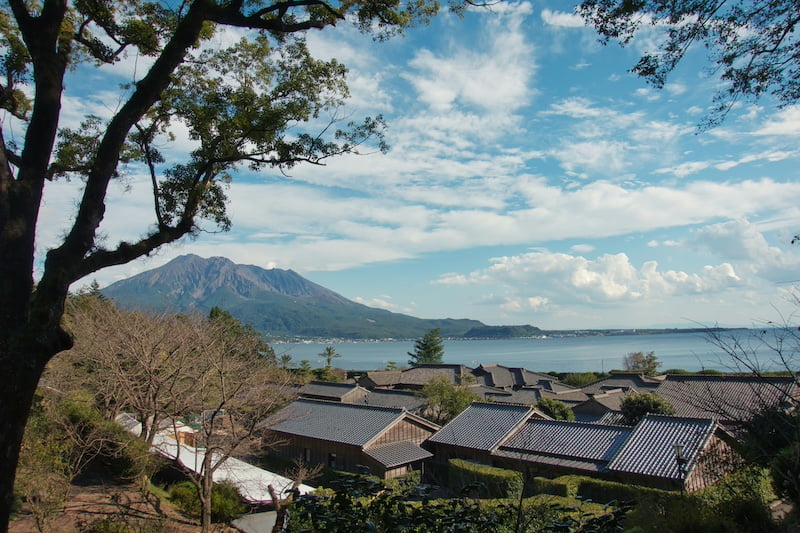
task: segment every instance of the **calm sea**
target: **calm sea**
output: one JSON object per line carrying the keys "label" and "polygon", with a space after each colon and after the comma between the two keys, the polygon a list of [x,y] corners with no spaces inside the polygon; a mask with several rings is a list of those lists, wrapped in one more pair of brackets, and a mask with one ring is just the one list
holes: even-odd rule
{"label": "calm sea", "polygon": [[[483,364],[499,364],[512,367],[523,367],[533,371],[580,372],[598,372],[623,368],[622,359],[627,353],[653,351],[662,363],[662,370],[680,368],[690,371],[709,369],[732,371],[730,359],[720,348],[709,342],[704,333],[672,333],[667,334],[571,337],[558,337],[538,339],[475,340],[448,340],[444,342],[444,362],[464,364],[473,367]],[[413,351],[414,341],[384,342],[276,344],[272,346],[278,354],[289,353],[295,364],[306,358],[315,367],[323,366],[319,354],[331,344],[342,357],[335,361],[335,367],[364,370],[384,369],[389,361],[405,366],[409,358],[407,353]],[[724,335],[748,336],[748,331],[736,331]]]}

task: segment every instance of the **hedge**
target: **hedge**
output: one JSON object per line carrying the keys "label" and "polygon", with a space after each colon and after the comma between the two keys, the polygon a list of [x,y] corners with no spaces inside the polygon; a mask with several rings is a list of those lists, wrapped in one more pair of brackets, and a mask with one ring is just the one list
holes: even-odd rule
{"label": "hedge", "polygon": [[523,490],[523,478],[519,472],[475,463],[459,459],[449,459],[449,487],[455,491],[460,492],[466,488],[475,489],[469,494],[482,498],[518,498]]}

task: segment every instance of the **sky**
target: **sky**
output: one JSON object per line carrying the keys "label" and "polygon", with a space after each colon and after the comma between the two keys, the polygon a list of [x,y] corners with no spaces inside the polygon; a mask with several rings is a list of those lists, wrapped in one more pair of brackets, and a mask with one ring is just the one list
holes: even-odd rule
{"label": "sky", "polygon": [[[598,43],[597,34],[572,13],[568,2],[502,2],[488,9],[473,9],[463,18],[447,13],[399,38],[379,43],[345,25],[308,35],[309,46],[318,58],[337,58],[347,66],[351,96],[343,113],[353,117],[383,115],[388,123],[389,153],[339,157],[323,166],[297,166],[288,172],[239,170],[228,191],[232,231],[206,234],[164,247],[150,257],[100,272],[74,285],[74,289],[95,279],[101,286],[159,266],[180,255],[224,256],[237,263],[292,270],[359,303],[425,318],[471,318],[492,325],[529,324],[548,329],[743,326],[791,319],[795,283],[800,279],[800,247],[789,242],[800,229],[800,105],[779,108],[770,98],[737,104],[721,127],[699,133],[697,125],[706,117],[719,82],[698,46],[658,91],[629,72],[641,53],[659,44],[658,30],[646,29],[626,48]],[[148,60],[130,55],[112,68],[75,70],[67,81],[61,125],[75,127],[86,112],[109,115],[120,102],[119,84],[142,75]],[[101,232],[107,245],[143,235],[154,220],[145,173],[136,173],[112,187]],[[37,235],[38,258],[62,236],[75,209],[79,180],[48,183]],[[168,153],[178,158],[192,147],[180,129]],[[233,31],[214,37],[221,44],[235,40]],[[7,139],[20,134],[6,121]]]}

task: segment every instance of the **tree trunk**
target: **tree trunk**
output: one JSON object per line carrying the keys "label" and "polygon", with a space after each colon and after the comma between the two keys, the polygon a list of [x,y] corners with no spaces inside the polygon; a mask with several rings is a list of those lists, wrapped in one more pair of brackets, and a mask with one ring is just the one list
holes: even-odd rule
{"label": "tree trunk", "polygon": [[211,530],[211,518],[212,496],[213,485],[212,458],[212,451],[206,450],[203,461],[203,465],[201,483],[201,490],[199,496],[201,507],[201,529],[202,533],[209,533]]}
{"label": "tree trunk", "polygon": [[13,489],[21,444],[26,424],[38,382],[44,367],[47,357],[37,357],[32,353],[23,358],[4,350],[5,353],[0,353],[0,364],[7,376],[13,376],[13,379],[4,379],[0,389],[0,531],[7,531],[14,498]]}

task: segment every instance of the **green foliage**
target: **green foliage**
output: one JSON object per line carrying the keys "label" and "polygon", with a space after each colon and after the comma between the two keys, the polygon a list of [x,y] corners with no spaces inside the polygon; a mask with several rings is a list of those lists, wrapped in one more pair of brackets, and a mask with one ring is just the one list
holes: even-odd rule
{"label": "green foliage", "polygon": [[305,495],[298,498],[291,510],[290,532],[351,533],[355,531],[367,531],[379,533],[405,532],[410,533],[508,533],[617,531],[626,510],[604,509],[592,504],[576,505],[571,501],[548,496],[545,500],[538,497],[527,499],[473,500],[462,498],[446,500],[432,500],[423,485],[405,494],[385,487],[380,481],[353,475],[338,482],[333,493]]}
{"label": "green foliage", "polygon": [[330,369],[332,365],[333,360],[341,357],[341,353],[340,355],[333,346],[326,346],[324,350],[318,355],[324,360],[326,364],[326,368]]}
{"label": "green foliage", "polygon": [[415,343],[414,352],[407,352],[411,359],[407,362],[412,366],[417,366],[423,364],[438,364],[442,363],[444,352],[443,341],[441,337],[441,328],[436,328],[426,333],[421,339],[418,339]]}
{"label": "green foliage", "polygon": [[442,425],[451,420],[469,406],[472,402],[481,399],[466,387],[462,385],[455,385],[444,377],[437,377],[429,381],[419,393],[426,401],[424,416],[435,423]]}
{"label": "green foliage", "polygon": [[602,378],[608,376],[608,374],[604,374],[592,372],[584,372],[582,373],[568,373],[558,376],[563,383],[572,387],[581,388]]}
{"label": "green foliage", "polygon": [[657,374],[659,368],[662,364],[652,351],[645,354],[642,352],[632,352],[626,355],[623,359],[623,365],[626,372],[637,372],[649,376],[653,376]]}
{"label": "green foliage", "polygon": [[779,495],[792,501],[796,506],[800,506],[800,442],[794,442],[779,451],[770,464],[770,470],[772,479],[772,483]]}
{"label": "green foliage", "polygon": [[[235,519],[246,511],[246,507],[234,485],[228,482],[214,484],[211,496],[211,517],[213,522],[228,522]],[[171,500],[186,513],[198,516],[202,510],[196,486],[187,480],[169,487],[169,492]]]}
{"label": "green foliage", "polygon": [[532,481],[532,489],[535,494],[547,494],[555,496],[574,498],[577,494],[577,485],[572,483],[568,483],[560,478],[552,479],[541,477],[535,477]]}
{"label": "green foliage", "polygon": [[243,324],[228,312],[214,305],[209,312],[209,322],[220,328],[220,334],[224,336],[229,345],[233,354],[243,358],[261,357],[266,364],[277,364],[277,357],[273,349],[250,324]]}
{"label": "green foliage", "polygon": [[537,408],[547,415],[556,420],[575,421],[575,416],[573,411],[564,403],[558,400],[542,397],[537,403]]}
{"label": "green foliage", "polygon": [[628,425],[635,425],[647,414],[660,414],[671,415],[675,413],[674,408],[663,398],[654,394],[633,392],[626,395],[621,404],[621,411],[624,419],[624,423]]}
{"label": "green foliage", "polygon": [[464,491],[471,496],[482,498],[507,498],[514,499],[519,497],[523,489],[523,475],[519,472],[475,463],[459,459],[449,459],[449,485],[451,489],[460,492]]}
{"label": "green foliage", "polygon": [[586,21],[599,31],[604,41],[614,39],[625,45],[631,41],[640,27],[655,28],[658,47],[650,47],[631,70],[660,89],[667,83],[667,77],[678,65],[690,49],[703,49],[707,54],[711,65],[706,69],[720,74],[721,82],[715,82],[718,88],[710,116],[705,120],[704,128],[719,124],[738,100],[755,100],[769,93],[786,105],[796,102],[800,96],[800,82],[797,77],[800,61],[798,57],[797,4],[791,0],[737,0],[726,2],[664,2],[657,0],[583,0],[578,9]]}

